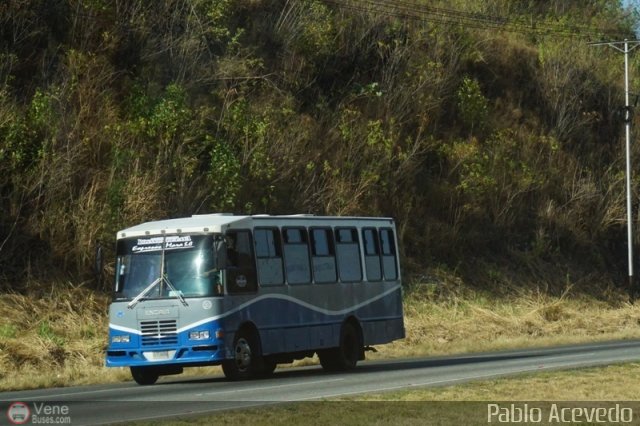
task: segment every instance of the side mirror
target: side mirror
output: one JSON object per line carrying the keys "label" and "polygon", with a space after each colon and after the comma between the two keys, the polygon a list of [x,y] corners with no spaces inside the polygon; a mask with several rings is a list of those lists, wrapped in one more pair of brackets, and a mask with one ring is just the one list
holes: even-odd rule
{"label": "side mirror", "polygon": [[213,247],[215,259],[215,268],[218,270],[223,270],[226,266],[226,242],[224,236],[219,234],[214,236],[214,240]]}

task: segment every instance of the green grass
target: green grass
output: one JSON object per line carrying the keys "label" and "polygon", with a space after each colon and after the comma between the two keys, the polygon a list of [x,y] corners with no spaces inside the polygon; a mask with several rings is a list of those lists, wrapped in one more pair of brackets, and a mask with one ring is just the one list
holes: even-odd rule
{"label": "green grass", "polygon": [[[640,393],[640,362],[605,367],[521,375],[516,377],[477,381],[460,385],[371,394],[313,402],[291,403],[238,410],[225,411],[223,415],[218,414],[161,422],[168,425],[208,425],[212,424],[233,425],[237,424],[268,425],[294,424],[299,425],[322,425],[329,424],[360,425],[487,424],[487,403],[498,403],[502,407],[515,403],[518,407],[525,403],[533,407],[543,407],[547,414],[551,402],[561,406],[595,406],[612,407],[618,401],[624,401],[622,407],[632,407],[634,412],[640,412],[640,403],[636,402]],[[158,424],[154,421],[135,423],[139,425]]]}

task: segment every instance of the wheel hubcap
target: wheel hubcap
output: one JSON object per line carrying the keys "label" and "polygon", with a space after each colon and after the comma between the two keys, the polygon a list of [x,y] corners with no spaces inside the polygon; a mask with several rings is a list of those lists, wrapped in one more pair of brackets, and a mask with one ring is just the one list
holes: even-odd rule
{"label": "wheel hubcap", "polygon": [[235,348],[235,359],[238,369],[242,371],[248,369],[251,363],[251,349],[249,344],[246,339],[240,338],[237,342]]}

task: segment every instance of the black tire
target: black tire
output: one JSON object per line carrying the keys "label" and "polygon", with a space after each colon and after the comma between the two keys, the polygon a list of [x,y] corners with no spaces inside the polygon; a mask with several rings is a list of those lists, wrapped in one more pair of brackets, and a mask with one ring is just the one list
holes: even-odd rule
{"label": "black tire", "polygon": [[152,385],[156,383],[160,375],[157,369],[150,367],[130,367],[131,374],[134,380],[140,385]]}
{"label": "black tire", "polygon": [[229,380],[244,380],[260,374],[263,368],[263,362],[258,339],[255,333],[245,330],[241,330],[236,334],[233,345],[234,357],[233,359],[223,361],[222,368],[225,375]]}
{"label": "black tire", "polygon": [[267,377],[271,376],[274,372],[277,366],[277,363],[267,358],[263,358],[263,364],[261,370],[258,374],[259,376],[264,378]]}
{"label": "black tire", "polygon": [[318,355],[322,366],[325,371],[349,371],[355,368],[363,350],[361,340],[355,326],[351,323],[346,322],[342,327],[340,338],[339,347],[318,351]]}

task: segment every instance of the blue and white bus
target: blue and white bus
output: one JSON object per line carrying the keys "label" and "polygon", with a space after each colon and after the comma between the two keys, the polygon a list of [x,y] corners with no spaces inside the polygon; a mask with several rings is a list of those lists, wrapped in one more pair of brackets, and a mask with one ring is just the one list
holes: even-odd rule
{"label": "blue and white bus", "polygon": [[317,354],[324,370],[335,371],[353,369],[372,345],[387,343],[404,337],[401,278],[395,223],[389,218],[351,217],[324,217],[309,215],[270,216],[266,215],[240,216],[225,214],[212,214],[144,223],[118,232],[114,292],[110,307],[109,340],[106,359],[107,367],[129,367],[136,382],[145,385],[154,384],[160,375],[179,374],[188,366],[221,365],[226,377],[233,380],[271,374],[277,365]]}

